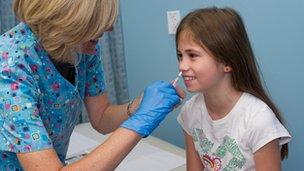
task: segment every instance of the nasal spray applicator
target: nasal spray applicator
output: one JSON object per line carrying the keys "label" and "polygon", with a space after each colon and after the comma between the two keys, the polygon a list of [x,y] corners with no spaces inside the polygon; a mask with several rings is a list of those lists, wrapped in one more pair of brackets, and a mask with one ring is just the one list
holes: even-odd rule
{"label": "nasal spray applicator", "polygon": [[[182,72],[179,72],[178,76],[176,77],[172,83],[173,86],[176,87],[178,81],[182,74]],[[181,97],[180,100],[181,102],[177,105],[174,107],[177,108],[182,104],[183,99]]]}
{"label": "nasal spray applicator", "polygon": [[179,72],[178,76],[176,77],[172,84],[175,88],[177,83],[177,82],[182,74],[182,72]]}

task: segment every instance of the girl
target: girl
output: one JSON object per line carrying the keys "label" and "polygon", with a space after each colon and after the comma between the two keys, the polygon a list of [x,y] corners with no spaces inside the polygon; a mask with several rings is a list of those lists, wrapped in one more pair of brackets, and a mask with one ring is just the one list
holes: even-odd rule
{"label": "girl", "polygon": [[266,93],[262,85],[258,72],[256,61],[242,20],[236,11],[230,8],[215,8],[199,9],[188,14],[181,22],[177,30],[176,36],[177,52],[179,64],[179,69],[182,73],[187,90],[191,92],[197,92],[183,107],[177,120],[184,129],[187,155],[187,170],[280,170],[281,166],[281,160],[287,156],[287,144],[290,140],[291,136],[282,124],[282,118],[279,111]]}
{"label": "girl", "polygon": [[[0,170],[81,170],[113,170],[138,142],[141,138],[149,135],[159,124],[180,100],[175,88],[169,83],[157,82],[149,86],[144,92],[142,102],[136,111],[138,102],[120,105],[110,105],[105,90],[104,77],[99,53],[96,53],[96,45],[100,36],[113,25],[118,12],[118,0],[14,0],[14,6],[15,13],[22,22],[0,37],[0,157]],[[92,126],[101,133],[108,133],[114,131],[106,141],[82,159],[70,165],[65,165],[65,159],[71,133],[76,125],[78,117],[82,110],[83,100],[87,109]],[[61,74],[58,68],[65,67]]]}

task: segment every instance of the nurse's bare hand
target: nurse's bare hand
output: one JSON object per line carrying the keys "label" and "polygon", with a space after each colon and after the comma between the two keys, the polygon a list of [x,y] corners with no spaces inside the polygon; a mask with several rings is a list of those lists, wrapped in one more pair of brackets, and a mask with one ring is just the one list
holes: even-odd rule
{"label": "nurse's bare hand", "polygon": [[186,94],[184,90],[177,85],[175,85],[175,88],[180,98],[183,99],[186,97]]}

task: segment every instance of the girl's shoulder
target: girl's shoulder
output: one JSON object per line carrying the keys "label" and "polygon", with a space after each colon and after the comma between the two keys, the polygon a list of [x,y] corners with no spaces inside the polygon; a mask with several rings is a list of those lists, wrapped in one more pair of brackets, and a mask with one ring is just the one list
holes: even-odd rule
{"label": "girl's shoulder", "polygon": [[263,101],[260,99],[249,93],[244,92],[243,97],[243,103],[241,104],[243,109],[249,114],[253,114],[258,113],[265,110],[265,109],[269,108],[267,104]]}
{"label": "girl's shoulder", "polygon": [[256,151],[272,140],[277,139],[279,140],[280,145],[287,143],[291,140],[291,136],[283,124],[279,120],[275,114],[269,106],[264,102],[258,98],[252,95],[248,94],[247,96],[246,111],[243,115],[238,115],[243,119],[240,123],[241,127],[244,131],[244,140],[246,140],[247,144],[252,150],[254,152]]}
{"label": "girl's shoulder", "polygon": [[275,114],[272,110],[265,102],[258,98],[248,93],[246,93],[245,96],[246,96],[243,105],[243,112],[241,116],[244,120],[245,123],[247,123],[248,127],[252,127],[253,130],[254,128],[255,127],[264,127],[268,125],[269,126],[272,124],[279,124],[278,120]]}
{"label": "girl's shoulder", "polygon": [[200,117],[202,113],[200,112],[204,111],[202,109],[204,101],[204,98],[202,94],[194,94],[190,99],[185,102],[181,109],[179,116],[180,117],[184,120],[188,120],[188,121],[192,120],[196,120],[198,116],[199,117]]}
{"label": "girl's shoulder", "polygon": [[200,108],[202,105],[202,100],[204,100],[203,96],[200,94],[195,94],[188,100],[185,103],[181,109],[181,110],[177,118],[178,123],[181,125],[184,130],[185,131],[190,135],[192,134],[193,128],[198,122],[197,121],[200,117],[201,115]]}

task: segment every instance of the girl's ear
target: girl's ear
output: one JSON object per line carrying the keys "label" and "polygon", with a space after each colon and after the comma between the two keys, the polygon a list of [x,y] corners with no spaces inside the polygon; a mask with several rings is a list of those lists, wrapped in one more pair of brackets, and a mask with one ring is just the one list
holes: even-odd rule
{"label": "girl's ear", "polygon": [[226,72],[227,73],[232,71],[232,68],[228,65],[226,64],[224,67],[224,72]]}

